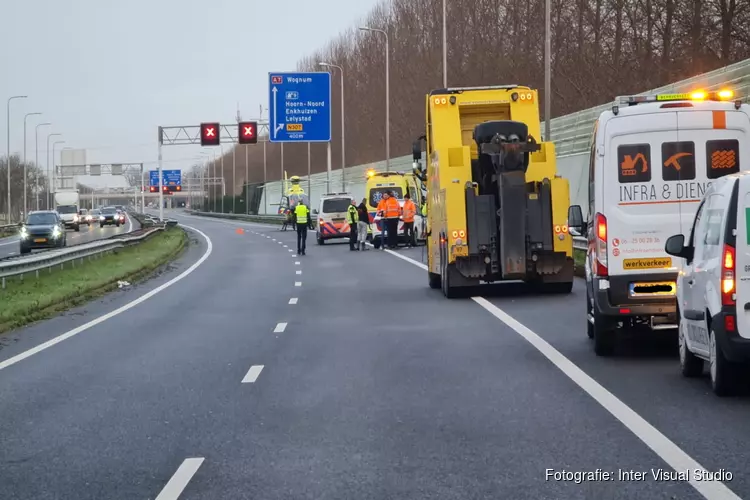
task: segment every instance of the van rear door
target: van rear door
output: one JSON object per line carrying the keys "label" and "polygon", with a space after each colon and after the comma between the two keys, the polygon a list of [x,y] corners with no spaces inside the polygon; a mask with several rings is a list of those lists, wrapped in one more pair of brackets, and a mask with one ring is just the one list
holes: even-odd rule
{"label": "van rear door", "polygon": [[735,275],[736,283],[736,297],[737,331],[742,337],[750,338],[750,301],[750,179],[744,177],[739,180],[739,187],[737,208],[736,261]]}
{"label": "van rear door", "polygon": [[740,161],[750,160],[750,119],[745,112],[735,110],[732,103],[698,102],[681,104],[691,106],[680,108],[678,112],[678,144],[663,147],[662,164],[662,176],[674,184],[674,191],[677,197],[684,201],[680,205],[680,218],[683,234],[689,231],[699,204],[712,180],[740,171]]}
{"label": "van rear door", "polygon": [[603,202],[601,206],[607,221],[607,249],[608,270],[610,275],[633,275],[666,271],[675,272],[682,264],[665,253],[664,246],[668,237],[681,231],[679,220],[679,202],[672,182],[663,181],[661,168],[656,168],[661,162],[662,145],[678,141],[676,112],[657,111],[649,113],[620,116],[607,120],[605,130],[605,150],[601,186]]}

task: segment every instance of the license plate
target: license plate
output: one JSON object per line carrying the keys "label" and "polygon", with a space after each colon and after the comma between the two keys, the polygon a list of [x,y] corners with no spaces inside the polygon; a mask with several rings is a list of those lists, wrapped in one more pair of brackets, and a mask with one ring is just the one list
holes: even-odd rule
{"label": "license plate", "polygon": [[463,256],[467,257],[469,254],[468,250],[468,246],[454,246],[453,248],[453,252],[454,256]]}
{"label": "license plate", "polygon": [[655,296],[659,295],[664,296],[672,296],[676,295],[676,283],[673,281],[668,281],[666,282],[634,282],[629,284],[629,294],[631,297],[644,296]]}
{"label": "license plate", "polygon": [[35,241],[33,242],[38,243],[43,243],[47,241],[47,239],[45,238],[37,238],[33,240]]}
{"label": "license plate", "polygon": [[668,268],[672,268],[672,259],[668,257],[662,258],[651,258],[629,259],[623,259],[623,270],[640,270],[645,269]]}

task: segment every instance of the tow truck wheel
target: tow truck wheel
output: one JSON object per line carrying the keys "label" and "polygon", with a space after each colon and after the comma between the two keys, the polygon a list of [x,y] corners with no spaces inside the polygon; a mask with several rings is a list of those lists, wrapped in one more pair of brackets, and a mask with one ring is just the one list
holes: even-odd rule
{"label": "tow truck wheel", "polygon": [[428,284],[431,289],[437,289],[441,288],[441,278],[440,274],[434,273],[428,271]]}

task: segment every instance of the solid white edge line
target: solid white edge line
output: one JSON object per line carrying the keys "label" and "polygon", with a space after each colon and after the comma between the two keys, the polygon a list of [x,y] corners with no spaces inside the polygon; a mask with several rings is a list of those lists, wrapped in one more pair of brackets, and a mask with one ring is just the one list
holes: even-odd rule
{"label": "solid white edge line", "polygon": [[179,275],[136,299],[108,313],[102,315],[82,325],[12,357],[0,362],[0,370],[7,368],[31,356],[47,349],[61,342],[112,318],[128,310],[149,299],[160,292],[185,278],[198,268],[212,253],[213,245],[211,239],[204,233],[196,228],[190,226],[182,225],[182,227],[195,231],[203,237],[207,243],[207,249],[200,259]]}
{"label": "solid white edge line", "polygon": [[205,459],[206,458],[189,458],[185,459],[171,478],[156,498],[155,500],[177,500],[189,482],[195,474]]}
{"label": "solid white edge line", "polygon": [[285,330],[287,326],[287,323],[285,322],[281,322],[277,324],[273,332],[276,333],[283,333]]}
{"label": "solid white edge line", "polygon": [[295,287],[301,287],[302,283],[303,282],[295,282]]}
{"label": "solid white edge line", "polygon": [[[513,330],[526,340],[577,385],[596,401],[673,469],[678,472],[689,470],[689,484],[708,500],[742,500],[721,481],[697,481],[693,479],[693,471],[698,470],[707,471],[704,467],[627,405],[572,362],[540,336],[483,297],[472,297],[473,301]],[[427,265],[390,250],[386,252],[427,271]]]}
{"label": "solid white edge line", "polygon": [[298,302],[298,298],[290,298],[288,304],[293,305],[297,304]]}
{"label": "solid white edge line", "polygon": [[242,383],[255,383],[258,378],[264,367],[264,365],[252,365],[245,376],[241,382]]}

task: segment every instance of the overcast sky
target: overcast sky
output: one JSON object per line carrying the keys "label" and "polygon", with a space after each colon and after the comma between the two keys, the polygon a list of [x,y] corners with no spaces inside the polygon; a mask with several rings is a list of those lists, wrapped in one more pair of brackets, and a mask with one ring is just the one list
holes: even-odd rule
{"label": "overcast sky", "polygon": [[[87,163],[132,162],[155,162],[157,158],[157,126],[198,124],[202,121],[234,122],[238,101],[243,118],[257,118],[260,104],[267,108],[268,71],[295,71],[297,61],[364,17],[376,0],[62,0],[0,0],[0,102],[3,118],[0,122],[2,156],[6,156],[6,99],[13,95],[28,95],[28,99],[11,101],[11,153],[20,153],[23,148],[23,120],[26,113],[40,111],[44,115],[28,117],[27,158],[34,160],[34,125],[49,120],[54,126],[39,128],[40,164],[45,165],[46,136],[50,131],[64,134],[51,140],[65,140],[61,147],[87,148]],[[200,145],[164,147],[165,168],[187,168],[202,149]]]}

